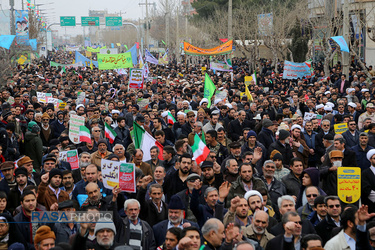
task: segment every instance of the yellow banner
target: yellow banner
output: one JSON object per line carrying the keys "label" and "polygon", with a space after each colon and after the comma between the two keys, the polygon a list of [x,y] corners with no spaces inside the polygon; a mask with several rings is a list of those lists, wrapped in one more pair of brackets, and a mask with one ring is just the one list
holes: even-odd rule
{"label": "yellow banner", "polygon": [[99,53],[100,51],[100,49],[104,49],[108,48],[105,46],[103,47],[99,48],[101,47],[95,49],[91,47],[87,47],[87,51],[95,53]]}
{"label": "yellow banner", "polygon": [[358,201],[361,196],[361,169],[358,167],[339,167],[337,171],[337,186],[338,196],[340,200],[346,203],[353,203],[357,201]]}
{"label": "yellow banner", "polygon": [[88,51],[85,51],[86,58],[87,57],[91,57],[92,56],[92,52]]}
{"label": "yellow banner", "polygon": [[227,54],[232,52],[233,42],[232,40],[229,41],[216,47],[208,49],[205,49],[194,46],[186,42],[183,43],[184,47],[184,52],[189,55],[200,55],[211,56],[216,55]]}
{"label": "yellow banner", "polygon": [[245,82],[243,82],[247,85],[250,85],[251,83],[252,77],[250,76],[245,76],[244,78]]}
{"label": "yellow banner", "polygon": [[341,134],[348,130],[348,128],[347,123],[341,123],[337,124],[334,124],[334,128],[335,134]]}

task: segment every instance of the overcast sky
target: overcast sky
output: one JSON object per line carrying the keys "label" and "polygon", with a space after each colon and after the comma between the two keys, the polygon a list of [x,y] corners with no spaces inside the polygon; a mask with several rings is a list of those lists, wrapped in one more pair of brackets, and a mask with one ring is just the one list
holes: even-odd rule
{"label": "overcast sky", "polygon": [[[49,22],[59,22],[61,16],[76,16],[76,22],[80,22],[80,16],[88,16],[88,10],[108,10],[108,13],[117,13],[121,12],[124,19],[138,20],[138,18],[143,18],[145,14],[145,6],[139,6],[139,3],[145,3],[145,0],[62,0],[58,1],[54,0],[31,0],[31,3],[40,4],[46,4],[38,7],[46,13],[50,13],[48,18]],[[68,27],[66,32],[72,35],[81,33],[82,29],[79,27],[72,28]],[[9,9],[9,0],[0,0],[2,10],[3,9]],[[14,0],[15,4],[15,9],[22,9],[22,0]],[[158,0],[149,0],[148,3],[156,2],[158,5]],[[26,7],[27,0],[24,0],[24,9],[28,9]],[[52,29],[59,29],[55,25]]]}

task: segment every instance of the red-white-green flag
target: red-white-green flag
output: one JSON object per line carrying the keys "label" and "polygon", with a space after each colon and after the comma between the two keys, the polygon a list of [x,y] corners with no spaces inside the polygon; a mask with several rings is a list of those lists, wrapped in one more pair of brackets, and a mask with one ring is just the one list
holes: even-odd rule
{"label": "red-white-green flag", "polygon": [[137,123],[133,121],[134,142],[135,148],[138,149],[142,149],[143,153],[143,161],[146,161],[151,159],[150,150],[152,146],[157,146],[159,149],[159,153],[158,158],[163,161],[163,155],[162,157],[163,151],[163,146],[151,135],[142,127]]}
{"label": "red-white-green flag", "polygon": [[90,130],[85,126],[80,126],[79,134],[79,138],[80,142],[86,142],[91,143],[91,139]]}
{"label": "red-white-green flag", "polygon": [[198,166],[201,162],[205,161],[210,152],[209,148],[203,142],[198,135],[199,134],[195,134],[194,140],[194,144],[192,146],[193,156],[193,160],[195,160]]}
{"label": "red-white-green flag", "polygon": [[172,124],[173,125],[176,121],[172,114],[170,114],[172,113],[168,111],[168,113],[167,120],[168,124]]}
{"label": "red-white-green flag", "polygon": [[108,138],[110,143],[112,144],[114,142],[115,138],[117,135],[115,131],[111,128],[111,126],[106,123],[105,124],[105,137]]}

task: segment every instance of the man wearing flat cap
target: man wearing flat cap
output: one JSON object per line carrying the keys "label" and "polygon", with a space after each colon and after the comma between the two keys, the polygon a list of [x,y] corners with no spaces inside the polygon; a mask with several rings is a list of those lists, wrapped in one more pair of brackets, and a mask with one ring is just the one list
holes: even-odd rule
{"label": "man wearing flat cap", "polygon": [[29,181],[34,185],[39,185],[40,181],[40,177],[39,173],[35,172],[33,172],[33,160],[31,160],[31,158],[27,156],[25,156],[19,160],[18,161],[17,163],[18,167],[22,167],[26,168],[27,172],[28,181]]}
{"label": "man wearing flat cap", "polygon": [[322,188],[326,193],[328,195],[337,195],[337,171],[338,167],[346,167],[342,165],[342,163],[344,156],[343,152],[339,150],[333,150],[329,152],[329,156],[330,162],[328,166],[322,166],[322,167],[320,171],[320,175],[322,180]]}
{"label": "man wearing flat cap", "polygon": [[[78,232],[79,228],[78,224],[74,223],[55,223],[54,227],[53,225],[53,230],[56,236],[56,244],[60,243],[61,242],[69,242],[69,237],[77,232]],[[77,201],[70,200],[64,200],[66,201],[59,202],[58,205],[58,210],[64,212],[68,213],[71,212],[75,212],[76,210],[75,206],[79,205],[75,202]]]}
{"label": "man wearing flat cap", "polygon": [[4,180],[3,178],[0,182],[0,191],[4,191],[8,196],[9,193],[11,188],[15,187],[17,184],[14,175],[15,166],[13,162],[9,161],[7,161],[0,164],[0,170],[4,176]]}

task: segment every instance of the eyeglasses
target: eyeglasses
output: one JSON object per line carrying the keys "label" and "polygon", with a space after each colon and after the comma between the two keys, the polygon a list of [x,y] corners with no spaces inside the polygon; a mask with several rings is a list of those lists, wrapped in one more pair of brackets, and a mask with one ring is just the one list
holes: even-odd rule
{"label": "eyeglasses", "polygon": [[100,132],[102,130],[94,130],[94,132]]}
{"label": "eyeglasses", "polygon": [[44,121],[49,121],[49,119],[41,119]]}
{"label": "eyeglasses", "polygon": [[302,225],[302,221],[295,221],[297,222],[293,222],[300,225]]}
{"label": "eyeglasses", "polygon": [[212,158],[218,158],[215,156],[209,156]]}
{"label": "eyeglasses", "polygon": [[328,124],[326,125],[321,125],[325,127],[326,127],[330,126]]}
{"label": "eyeglasses", "polygon": [[319,195],[315,194],[309,194],[305,196],[309,198],[312,197],[317,197]]}
{"label": "eyeglasses", "polygon": [[356,126],[355,122],[354,124],[349,124],[349,126]]}
{"label": "eyeglasses", "polygon": [[340,204],[336,204],[335,205],[331,205],[327,206],[330,208],[334,208],[334,207],[338,208],[342,206]]}

